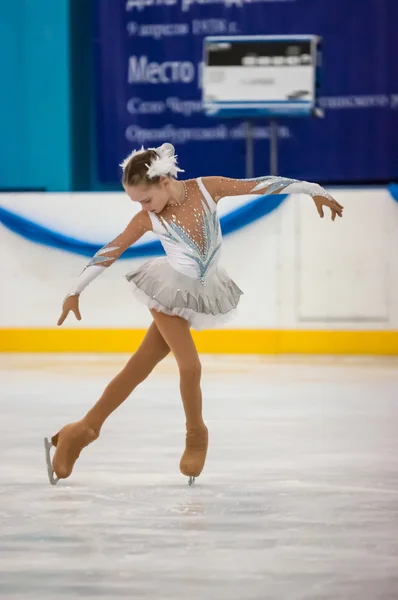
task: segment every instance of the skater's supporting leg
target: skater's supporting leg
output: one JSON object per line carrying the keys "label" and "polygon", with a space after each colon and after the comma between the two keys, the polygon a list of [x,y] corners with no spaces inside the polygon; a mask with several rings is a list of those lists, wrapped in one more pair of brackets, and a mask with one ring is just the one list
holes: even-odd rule
{"label": "skater's supporting leg", "polygon": [[201,363],[190,331],[188,322],[184,319],[175,316],[171,316],[151,310],[151,312],[158,328],[162,336],[175,357],[178,365],[180,376],[180,389],[186,417],[186,423],[188,428],[196,428],[204,425],[202,415],[202,397],[200,385],[201,375]]}
{"label": "skater's supporting leg", "polygon": [[163,338],[176,358],[180,374],[180,388],[186,419],[187,436],[186,441],[186,450],[181,460],[180,468],[184,475],[197,477],[203,469],[206,457],[208,440],[207,429],[203,421],[202,410],[202,396],[200,384],[201,376],[201,363],[190,331],[188,322],[184,319],[174,316],[170,316],[151,310],[154,319]]}
{"label": "skater's supporting leg", "polygon": [[151,372],[156,365],[169,354],[169,348],[159,331],[155,323],[151,324],[139,348],[119,374],[110,382],[99,400],[82,420],[65,426],[51,439],[56,449],[52,463],[55,474],[60,478],[66,478],[71,474],[73,467],[83,448],[96,439],[105,420],[131,393]]}

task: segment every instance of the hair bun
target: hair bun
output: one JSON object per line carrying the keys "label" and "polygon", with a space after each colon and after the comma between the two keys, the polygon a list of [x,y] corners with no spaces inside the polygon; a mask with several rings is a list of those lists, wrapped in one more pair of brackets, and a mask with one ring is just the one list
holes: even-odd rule
{"label": "hair bun", "polygon": [[150,163],[145,165],[148,167],[147,176],[150,179],[164,175],[165,176],[170,176],[176,178],[179,172],[183,172],[184,171],[177,166],[177,158],[175,154],[175,149],[173,145],[169,143],[165,143],[154,149],[157,155],[155,159],[150,160]]}
{"label": "hair bun", "polygon": [[163,143],[161,146],[155,149],[158,155],[161,156],[171,157],[175,155],[175,150],[174,146],[170,143]]}
{"label": "hair bun", "polygon": [[123,181],[130,181],[131,177],[132,169],[134,159],[139,156],[142,155],[145,161],[145,168],[147,169],[145,176],[149,179],[151,179],[162,176],[170,176],[176,178],[179,172],[183,172],[184,171],[177,166],[177,159],[174,146],[170,143],[163,143],[162,145],[156,148],[150,148],[146,149],[143,147],[139,150],[135,150],[120,164],[125,174],[127,169],[129,170],[129,176]]}

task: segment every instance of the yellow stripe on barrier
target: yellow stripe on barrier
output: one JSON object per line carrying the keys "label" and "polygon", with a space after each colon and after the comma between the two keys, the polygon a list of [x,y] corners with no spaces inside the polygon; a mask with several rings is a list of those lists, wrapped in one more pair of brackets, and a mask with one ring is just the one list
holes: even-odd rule
{"label": "yellow stripe on barrier", "polygon": [[[235,330],[211,330],[203,332],[194,332],[194,336],[199,352],[217,354],[350,354],[398,355],[398,331],[351,331],[287,330],[255,330],[237,329]],[[70,329],[46,328],[40,329],[10,328],[0,330],[0,352],[110,352],[134,353],[145,334],[145,329]]]}

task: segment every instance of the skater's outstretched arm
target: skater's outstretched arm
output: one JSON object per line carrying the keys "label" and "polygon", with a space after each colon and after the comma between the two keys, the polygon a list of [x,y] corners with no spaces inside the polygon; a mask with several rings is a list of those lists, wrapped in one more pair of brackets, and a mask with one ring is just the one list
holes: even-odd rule
{"label": "skater's outstretched arm", "polygon": [[113,264],[121,255],[126,250],[147,232],[152,229],[150,218],[146,211],[141,211],[135,215],[123,232],[108,244],[99,250],[90,261],[82,272],[73,286],[69,291],[63,303],[62,312],[57,324],[61,326],[70,311],[74,313],[77,319],[81,320],[79,308],[79,295],[91,281],[100,275],[105,269]]}
{"label": "skater's outstretched arm", "polygon": [[342,217],[343,211],[343,206],[338,203],[331,195],[318,184],[288,178],[273,176],[268,176],[252,179],[235,179],[214,176],[212,177],[204,177],[203,182],[215,201],[217,202],[222,198],[228,196],[236,196],[250,194],[262,195],[275,194],[287,194],[300,193],[312,196],[321,219],[324,215],[323,210],[323,206],[330,208],[332,221],[335,220],[336,215]]}

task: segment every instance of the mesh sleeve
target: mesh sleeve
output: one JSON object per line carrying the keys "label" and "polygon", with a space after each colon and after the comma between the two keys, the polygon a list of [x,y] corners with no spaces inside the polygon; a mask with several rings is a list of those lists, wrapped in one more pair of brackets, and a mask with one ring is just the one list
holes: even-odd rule
{"label": "mesh sleeve", "polygon": [[317,184],[284,177],[265,176],[252,179],[235,179],[223,177],[210,177],[204,178],[205,185],[216,202],[222,198],[228,196],[237,196],[249,194],[263,195],[285,193],[303,193],[312,196],[322,196],[331,200],[331,196],[321,186]]}
{"label": "mesh sleeve", "polygon": [[71,295],[80,294],[90,282],[101,274],[105,269],[113,264],[121,255],[126,250],[147,232],[151,229],[151,222],[149,216],[145,211],[141,211],[131,220],[129,224],[123,232],[108,244],[99,250],[88,263],[67,295],[67,297]]}

